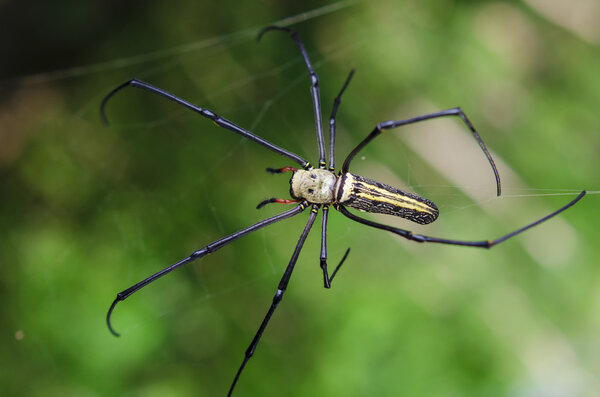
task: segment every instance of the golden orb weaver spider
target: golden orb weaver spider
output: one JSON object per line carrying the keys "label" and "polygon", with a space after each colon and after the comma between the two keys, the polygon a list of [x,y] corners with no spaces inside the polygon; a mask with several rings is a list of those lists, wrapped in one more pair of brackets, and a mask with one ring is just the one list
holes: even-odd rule
{"label": "golden orb weaver spider", "polygon": [[260,203],[257,209],[269,203],[298,204],[295,208],[261,221],[211,243],[190,255],[118,293],[108,311],[106,319],[108,328],[115,336],[119,336],[111,325],[110,318],[117,303],[124,300],[140,289],[181,266],[210,254],[232,242],[261,228],[294,216],[311,207],[309,216],[267,312],[248,348],[231,384],[227,395],[231,396],[243,370],[255,351],[264,331],[285,293],[300,252],[321,208],[322,214],[320,264],[323,274],[324,287],[329,289],[335,276],[349,254],[349,248],[330,276],[328,269],[326,236],[330,204],[349,219],[372,227],[388,231],[413,241],[484,248],[489,248],[541,223],[573,206],[586,194],[584,190],[571,202],[551,213],[495,240],[465,241],[426,236],[366,219],[349,212],[346,207],[357,209],[364,212],[379,213],[398,216],[420,224],[432,223],[438,217],[438,209],[431,201],[396,188],[349,172],[350,163],[357,153],[376,137],[385,131],[409,124],[442,117],[453,116],[459,117],[469,129],[485,155],[494,173],[498,197],[501,193],[500,177],[494,162],[485,144],[463,111],[458,107],[403,120],[382,122],[376,125],[372,132],[348,154],[337,176],[335,170],[334,153],[337,111],[340,105],[342,96],[352,78],[354,71],[350,72],[334,102],[330,118],[329,166],[327,166],[322,124],[319,82],[303,44],[296,32],[287,27],[270,26],[259,32],[258,41],[267,31],[276,30],[287,32],[295,42],[300,51],[311,79],[311,94],[314,112],[319,156],[318,168],[314,168],[311,164],[300,156],[267,141],[209,110],[196,106],[161,89],[136,79],[129,80],[111,91],[102,101],[100,111],[102,121],[107,124],[105,109],[108,100],[119,91],[128,86],[136,87],[166,98],[211,120],[218,126],[230,130],[263,146],[270,150],[298,163],[301,168],[287,167],[278,169],[266,168],[269,173],[293,172],[290,181],[290,192],[292,199],[271,198]]}

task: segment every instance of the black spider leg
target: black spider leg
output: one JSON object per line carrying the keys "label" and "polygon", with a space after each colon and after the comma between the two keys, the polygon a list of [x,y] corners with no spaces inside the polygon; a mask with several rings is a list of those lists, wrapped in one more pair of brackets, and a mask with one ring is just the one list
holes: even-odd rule
{"label": "black spider leg", "polygon": [[304,201],[293,209],[264,220],[211,243],[205,247],[192,253],[190,256],[152,275],[117,294],[116,298],[111,305],[108,311],[106,320],[109,330],[116,336],[120,336],[112,327],[110,320],[111,315],[117,303],[124,300],[137,291],[161,277],[183,265],[203,257],[208,254],[212,253],[232,242],[261,228],[285,219],[289,218],[302,212],[309,205]]}
{"label": "black spider leg", "polygon": [[326,168],[325,157],[325,151],[323,134],[321,110],[320,99],[320,91],[318,77],[312,66],[304,46],[296,31],[286,27],[270,26],[260,31],[256,40],[260,40],[265,33],[272,30],[278,30],[288,32],[296,43],[301,53],[311,78],[311,95],[313,103],[317,137],[319,154],[319,168],[324,169]]}
{"label": "black spider leg", "polygon": [[522,227],[495,240],[471,241],[454,240],[432,237],[416,234],[406,230],[374,222],[357,216],[349,212],[344,206],[340,205],[337,208],[342,214],[351,219],[362,224],[394,233],[410,240],[423,243],[425,242],[474,247],[485,248],[490,248],[539,224],[559,214],[572,206],[580,200],[587,192],[582,191],[575,199],[557,210],[537,220]]}
{"label": "black spider leg", "polygon": [[114,95],[125,87],[130,86],[146,90],[150,92],[166,98],[176,103],[188,108],[213,121],[218,126],[227,129],[247,138],[267,148],[272,151],[290,159],[296,162],[306,169],[312,168],[310,163],[298,155],[275,145],[260,137],[238,126],[232,122],[222,117],[207,109],[202,108],[192,104],[174,95],[152,85],[137,79],[132,79],[122,84],[110,92],[103,100],[100,107],[100,116],[104,124],[109,124],[105,112],[105,108],[107,103]]}
{"label": "black spider leg", "polygon": [[322,220],[321,243],[320,260],[320,265],[323,272],[324,288],[331,288],[331,283],[340,268],[346,259],[350,251],[350,248],[347,249],[343,257],[330,276],[329,275],[327,265],[327,224],[328,220],[329,206],[325,205],[322,211],[323,215]]}
{"label": "black spider leg", "polygon": [[237,372],[228,392],[228,396],[231,396],[237,382],[245,366],[254,353],[261,338],[263,333],[267,326],[275,310],[282,299],[287,287],[302,247],[313,225],[317,215],[319,205],[313,205],[311,211],[309,218],[297,243],[294,251],[287,267],[280,281],[276,292],[273,298],[272,303],[251,343],[245,352],[244,359]]}
{"label": "black spider leg", "polygon": [[405,125],[436,118],[448,116],[458,116],[468,126],[477,142],[487,158],[493,170],[497,187],[497,196],[501,196],[501,186],[499,174],[495,164],[486,146],[478,133],[460,107],[454,108],[403,120],[395,121],[388,121],[377,124],[375,128],[357,147],[352,150],[345,160],[341,172],[344,173],[348,172],[349,166],[351,161],[358,152],[372,140],[379,135],[385,130],[393,129]]}
{"label": "black spider leg", "polygon": [[329,121],[330,133],[330,151],[329,166],[329,170],[333,172],[335,169],[335,146],[336,124],[336,119],[337,111],[341,103],[341,98],[346,89],[350,82],[354,74],[354,70],[351,70],[342,88],[339,93],[335,99]]}
{"label": "black spider leg", "polygon": [[[350,248],[348,248],[343,257],[330,276],[329,275],[327,266],[327,226],[328,222],[329,206],[325,205],[322,210],[323,214],[322,222],[321,239],[320,265],[323,272],[324,288],[331,288],[331,283],[336,274],[349,254]],[[354,70],[351,70],[347,78],[340,91],[335,99],[329,121],[330,131],[330,147],[329,170],[334,173],[335,167],[335,153],[336,117],[338,109],[341,103],[341,98],[354,74]]]}

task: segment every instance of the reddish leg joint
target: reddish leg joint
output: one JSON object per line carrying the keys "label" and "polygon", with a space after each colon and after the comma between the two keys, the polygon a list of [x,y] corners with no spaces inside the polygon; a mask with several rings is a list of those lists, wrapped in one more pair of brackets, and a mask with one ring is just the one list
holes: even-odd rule
{"label": "reddish leg joint", "polygon": [[285,204],[291,204],[299,202],[297,201],[299,200],[289,199],[275,199],[274,203]]}
{"label": "reddish leg joint", "polygon": [[265,200],[258,204],[256,208],[259,209],[266,205],[267,204],[272,203],[287,204],[291,204],[299,202],[298,200],[290,199],[282,199],[273,198]]}
{"label": "reddish leg joint", "polygon": [[270,173],[278,173],[289,172],[293,172],[297,171],[297,168],[293,167],[284,167],[280,169],[269,168],[265,169]]}

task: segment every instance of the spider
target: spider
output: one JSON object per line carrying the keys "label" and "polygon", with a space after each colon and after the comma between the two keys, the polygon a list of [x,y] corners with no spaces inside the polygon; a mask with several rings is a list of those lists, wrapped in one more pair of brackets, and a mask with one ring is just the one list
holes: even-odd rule
{"label": "spider", "polygon": [[352,208],[363,212],[378,213],[401,217],[419,224],[429,224],[437,219],[439,211],[435,204],[429,200],[388,185],[351,173],[349,169],[352,160],[361,149],[384,132],[406,125],[442,117],[458,117],[469,129],[489,162],[495,178],[497,197],[501,194],[500,177],[495,164],[484,142],[463,111],[458,107],[402,120],[382,122],[376,125],[372,132],[351,151],[345,159],[340,170],[336,175],[334,152],[336,129],[336,117],[342,96],[353,76],[354,70],[350,72],[333,104],[329,125],[329,161],[327,166],[321,111],[319,82],[301,39],[295,31],[287,27],[269,26],[259,33],[257,41],[267,32],[275,30],[287,32],[297,45],[309,73],[319,155],[317,169],[300,156],[267,141],[207,109],[199,107],[157,87],[137,79],[130,80],[117,87],[104,98],[100,107],[101,120],[107,125],[105,107],[110,98],[125,87],[136,87],[166,98],[211,120],[216,125],[245,137],[297,163],[301,167],[267,168],[270,173],[293,172],[290,181],[290,192],[292,199],[271,198],[260,203],[258,209],[269,203],[296,204],[294,208],[254,224],[213,242],[194,252],[190,255],[118,293],[108,311],[106,319],[110,332],[119,337],[110,322],[111,315],[117,303],[123,301],[137,291],[177,268],[210,254],[238,239],[264,227],[297,215],[310,207],[309,216],[286,268],[280,280],[270,306],[247,350],[231,384],[227,395],[231,396],[243,370],[254,353],[271,318],[282,299],[287,288],[301,250],[320,210],[322,211],[320,262],[325,288],[330,288],[333,280],[349,253],[349,248],[330,275],[328,268],[327,257],[327,225],[330,205],[353,221],[390,232],[419,243],[434,243],[483,248],[490,248],[561,213],[579,201],[587,193],[583,190],[575,199],[557,210],[541,218],[495,240],[467,241],[433,237],[414,233],[410,231],[368,220],[351,212],[346,208]]}

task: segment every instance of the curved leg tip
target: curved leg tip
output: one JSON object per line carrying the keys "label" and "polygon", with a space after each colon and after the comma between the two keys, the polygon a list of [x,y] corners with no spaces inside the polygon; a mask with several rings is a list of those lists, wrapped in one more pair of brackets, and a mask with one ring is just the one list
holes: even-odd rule
{"label": "curved leg tip", "polygon": [[271,25],[273,26],[268,26],[260,30],[256,38],[257,42],[261,42],[260,41],[265,33],[268,33],[266,32],[279,28],[276,26]]}
{"label": "curved leg tip", "polygon": [[104,127],[108,127],[109,123],[106,115],[103,108],[102,110],[101,108],[100,113],[100,118],[101,122]]}
{"label": "curved leg tip", "polygon": [[256,208],[256,209],[260,209],[266,205],[270,203],[274,203],[276,199],[270,198],[272,199],[268,199],[264,200],[257,205]]}
{"label": "curved leg tip", "polygon": [[291,33],[292,31],[292,29],[285,27],[283,27],[272,25],[264,28],[258,33],[256,41],[259,42],[264,34],[270,31],[274,30],[278,30],[285,31]]}
{"label": "curved leg tip", "polygon": [[114,309],[116,305],[119,301],[119,297],[117,297],[113,302],[110,307],[107,314],[106,320],[109,331],[116,337],[120,337],[120,334],[115,331],[111,324],[110,319],[111,316]]}

